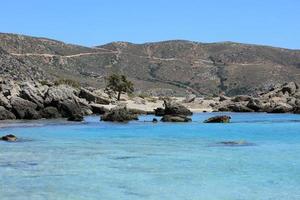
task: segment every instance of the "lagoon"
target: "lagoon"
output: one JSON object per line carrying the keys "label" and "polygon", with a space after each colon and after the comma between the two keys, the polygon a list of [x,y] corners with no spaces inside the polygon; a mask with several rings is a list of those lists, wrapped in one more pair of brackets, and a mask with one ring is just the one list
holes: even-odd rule
{"label": "lagoon", "polygon": [[[162,200],[166,199],[179,200],[300,200],[300,115],[286,114],[242,113],[228,113],[232,118],[232,124],[206,124],[201,122],[217,113],[201,113],[194,114],[192,123],[151,123],[153,116],[141,116],[139,121],[134,121],[126,124],[120,123],[99,122],[99,116],[86,117],[83,123],[68,122],[60,120],[51,121],[47,120],[5,123],[0,130],[0,135],[12,133],[19,137],[21,141],[14,143],[0,142],[0,200],[92,200],[139,200]],[[242,141],[247,145],[226,145],[219,142]]]}

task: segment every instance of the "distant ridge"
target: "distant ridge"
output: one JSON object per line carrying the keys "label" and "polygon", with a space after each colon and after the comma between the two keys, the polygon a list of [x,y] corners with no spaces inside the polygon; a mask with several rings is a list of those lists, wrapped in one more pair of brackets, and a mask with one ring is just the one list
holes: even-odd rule
{"label": "distant ridge", "polygon": [[230,42],[210,43],[204,43],[181,40],[175,40],[137,44],[126,42],[114,42],[94,47],[86,47],[78,45],[67,44],[56,40],[13,34],[0,33],[0,75],[17,79],[51,79],[68,78],[80,81],[82,84],[98,87],[104,86],[104,77],[114,72],[123,73],[130,77],[138,87],[137,91],[166,95],[183,95],[189,91],[201,95],[209,95],[218,94],[223,92],[229,95],[256,93],[275,84],[293,81],[300,82],[300,51],[274,47]]}

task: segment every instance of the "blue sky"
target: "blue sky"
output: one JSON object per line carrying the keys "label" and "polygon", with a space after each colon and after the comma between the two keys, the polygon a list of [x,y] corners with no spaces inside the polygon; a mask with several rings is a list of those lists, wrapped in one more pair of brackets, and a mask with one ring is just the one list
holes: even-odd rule
{"label": "blue sky", "polygon": [[177,39],[183,39],[204,42],[233,41],[237,42],[262,44],[289,48],[300,49],[300,0],[294,0],[147,0],[32,0],[0,0],[1,4],[0,11],[0,32],[17,33],[51,38],[60,40],[70,43],[92,46],[115,41],[127,41],[137,43]]}

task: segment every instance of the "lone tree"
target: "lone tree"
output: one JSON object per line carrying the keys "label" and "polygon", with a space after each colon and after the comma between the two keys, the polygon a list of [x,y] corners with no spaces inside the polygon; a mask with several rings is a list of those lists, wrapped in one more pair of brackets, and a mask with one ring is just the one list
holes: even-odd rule
{"label": "lone tree", "polygon": [[110,75],[107,79],[107,84],[105,90],[109,95],[113,94],[117,94],[117,99],[119,102],[122,93],[126,93],[129,94],[133,92],[134,90],[133,84],[131,81],[127,80],[126,76],[117,74],[112,74],[114,75]]}

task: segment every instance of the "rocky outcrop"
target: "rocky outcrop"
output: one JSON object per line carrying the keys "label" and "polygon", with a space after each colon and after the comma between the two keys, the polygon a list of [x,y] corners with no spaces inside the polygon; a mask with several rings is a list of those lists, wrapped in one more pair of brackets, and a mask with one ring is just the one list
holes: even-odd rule
{"label": "rocky outcrop", "polygon": [[108,99],[104,97],[102,97],[86,89],[82,88],[81,89],[79,95],[79,97],[83,98],[90,102],[90,103],[101,104],[107,105],[110,104],[111,101]]}
{"label": "rocky outcrop", "polygon": [[42,118],[50,119],[59,118],[63,116],[59,113],[59,112],[57,108],[52,106],[50,106],[43,108],[40,112],[40,114]]}
{"label": "rocky outcrop", "polygon": [[164,115],[178,115],[189,116],[193,114],[191,111],[181,104],[177,103],[178,102],[169,101],[165,100],[164,103],[165,108],[164,111]]}
{"label": "rocky outcrop", "polygon": [[117,107],[112,109],[108,112],[101,116],[101,120],[103,121],[120,122],[127,122],[133,120],[138,120],[138,116],[136,114],[132,114],[125,106],[123,107]]}
{"label": "rocky outcrop", "polygon": [[9,134],[10,135],[6,135],[0,138],[0,140],[9,142],[13,142],[17,141],[17,137],[15,135]]}
{"label": "rocky outcrop", "polygon": [[223,115],[221,116],[215,116],[208,119],[203,122],[205,123],[229,123],[231,118],[230,116]]}
{"label": "rocky outcrop", "polygon": [[18,119],[40,119],[41,117],[37,111],[37,107],[39,107],[34,103],[29,101],[21,98],[19,97],[12,97],[10,101],[10,102],[12,106],[12,110]]}
{"label": "rocky outcrop", "polygon": [[7,110],[6,109],[5,107],[1,106],[0,107],[0,120],[11,120],[16,119],[16,116],[11,112]]}

